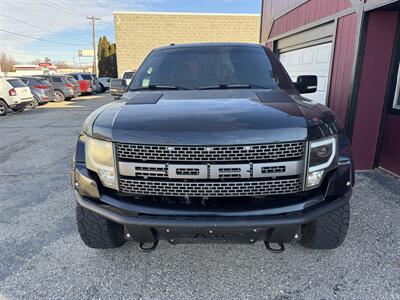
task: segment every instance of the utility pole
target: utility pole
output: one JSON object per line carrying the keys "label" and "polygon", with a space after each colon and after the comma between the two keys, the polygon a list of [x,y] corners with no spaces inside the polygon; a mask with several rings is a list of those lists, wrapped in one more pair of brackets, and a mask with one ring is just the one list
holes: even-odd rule
{"label": "utility pole", "polygon": [[98,17],[94,17],[93,15],[89,17],[86,18],[90,20],[91,20],[92,24],[92,28],[93,46],[93,65],[92,72],[97,75],[96,55],[96,42],[95,25],[95,21],[100,20],[102,19]]}

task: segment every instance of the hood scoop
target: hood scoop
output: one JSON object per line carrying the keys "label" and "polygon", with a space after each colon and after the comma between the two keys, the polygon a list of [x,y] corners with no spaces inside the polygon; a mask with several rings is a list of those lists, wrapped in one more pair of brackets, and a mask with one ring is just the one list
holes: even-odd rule
{"label": "hood scoop", "polygon": [[147,93],[139,92],[130,97],[129,99],[126,103],[126,105],[146,104],[156,104],[163,95],[163,94],[159,92],[155,92]]}
{"label": "hood scoop", "polygon": [[264,103],[295,103],[295,101],[289,96],[285,93],[279,90],[270,90],[272,91],[260,92],[256,92],[256,94],[260,100]]}

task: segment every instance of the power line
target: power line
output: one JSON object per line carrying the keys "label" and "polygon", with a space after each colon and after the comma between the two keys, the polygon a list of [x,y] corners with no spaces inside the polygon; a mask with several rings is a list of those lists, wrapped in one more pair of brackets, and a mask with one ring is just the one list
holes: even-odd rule
{"label": "power line", "polygon": [[[78,12],[75,7],[67,6],[69,5],[61,1],[57,1],[57,2],[53,4],[59,5],[63,8],[67,9],[69,11],[74,14],[77,14],[78,13],[84,16],[85,16],[87,15],[83,13],[78,10]],[[51,1],[47,0],[45,1],[49,2]]]}
{"label": "power line", "polygon": [[[31,12],[28,13],[21,8],[14,5],[5,1],[3,1],[3,3],[15,9],[21,10],[26,13],[32,16],[34,16],[41,19],[41,20],[45,20],[52,23],[53,24],[65,27],[66,25],[67,24],[62,24],[49,19],[44,17],[40,15],[35,14]],[[100,26],[104,28],[103,30],[109,34],[114,36],[114,28],[113,28],[109,25],[103,21],[101,25]],[[47,1],[47,3],[42,2],[45,5],[51,6],[51,7],[59,9],[60,7],[55,6],[54,3],[53,3],[48,0],[39,0],[42,1]],[[68,9],[71,9],[64,3],[63,2],[64,7]],[[18,20],[18,22],[24,23],[28,23],[20,20]],[[45,29],[42,26],[40,29],[48,31],[49,30]],[[86,17],[86,14],[82,13],[80,14]],[[40,27],[36,25],[32,25],[35,26],[39,28]],[[67,12],[71,14],[73,13],[71,12]],[[50,32],[54,33],[56,32],[49,31]],[[76,14],[75,14],[77,16],[81,16]],[[15,18],[13,19],[17,21],[17,20]],[[104,23],[104,27],[102,26]]]}
{"label": "power line", "polygon": [[[67,9],[67,8],[60,5],[56,5],[56,4],[51,2],[48,0],[44,0],[47,4],[48,5],[49,5],[54,8],[63,10],[64,11],[69,14],[79,16],[77,15],[80,15],[75,12]],[[82,13],[82,15],[86,16],[86,15]]]}
{"label": "power line", "polygon": [[[65,26],[65,24],[63,24],[55,22],[52,20],[45,18],[42,16],[35,14],[31,12],[27,13],[27,14],[38,17],[39,18],[43,20],[46,20],[54,24],[61,26]],[[19,7],[13,5],[9,3],[4,1],[3,3],[7,4],[9,6],[19,10],[19,11],[23,11],[23,9]]]}
{"label": "power line", "polygon": [[37,25],[23,21],[13,17],[6,15],[0,13],[1,16],[8,18],[13,20],[27,25],[32,26],[47,32],[54,34],[58,34],[57,32],[51,31],[47,29]]}
{"label": "power line", "polygon": [[101,22],[99,22],[99,24],[100,30],[104,31],[107,34],[111,36],[115,35],[114,34],[114,29],[111,29],[110,26],[106,26],[109,25],[103,21]]}
{"label": "power line", "polygon": [[[41,29],[41,30],[49,33],[54,34],[60,35],[61,33],[59,32],[51,31],[43,27],[39,26],[35,24],[29,23],[19,19],[6,15],[0,13],[1,16],[5,17],[18,22],[25,24],[25,25],[32,26],[36,28]],[[77,41],[82,41],[83,43],[83,40],[79,40]]]}
{"label": "power line", "polygon": [[[35,27],[53,34],[60,34],[60,32],[58,32],[52,31],[38,25],[37,25],[20,20],[16,18],[5,15],[0,13],[0,15],[18,22],[31,26]],[[35,16],[42,19],[42,20],[46,20],[60,26],[65,27],[65,24],[61,24],[48,19],[41,17],[43,16],[36,15],[30,12],[29,11],[29,15]],[[8,5],[16,9],[21,9],[9,3],[4,2]],[[85,44],[87,43],[80,39],[78,40],[81,41],[85,43]],[[74,40],[76,40],[75,37]]]}
{"label": "power line", "polygon": [[30,36],[14,32],[5,30],[4,29],[0,29],[1,32],[5,32],[11,34],[32,39],[46,42],[60,44],[71,45],[75,45],[80,46],[89,44],[91,43],[83,43],[79,44],[75,43],[69,43],[58,41],[54,41],[46,39],[35,37]]}

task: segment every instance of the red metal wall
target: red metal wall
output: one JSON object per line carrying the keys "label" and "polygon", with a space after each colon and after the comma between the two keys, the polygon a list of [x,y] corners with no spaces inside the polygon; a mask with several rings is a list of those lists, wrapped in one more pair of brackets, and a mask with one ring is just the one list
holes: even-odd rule
{"label": "red metal wall", "polygon": [[374,165],[375,154],[386,91],[396,29],[398,12],[382,11],[377,11],[369,14],[363,61],[362,66],[355,121],[352,141],[355,164],[356,169],[372,169]]}
{"label": "red metal wall", "polygon": [[357,29],[357,22],[358,16],[354,13],[338,19],[335,46],[330,85],[329,98],[328,106],[335,112],[343,125],[345,125],[346,121],[349,100],[351,93],[352,85],[351,87],[352,73],[354,64]]}
{"label": "red metal wall", "polygon": [[384,168],[396,174],[400,175],[400,116],[394,115],[388,115],[385,126],[384,138],[381,156],[380,165]]}
{"label": "red metal wall", "polygon": [[271,30],[270,37],[271,38],[295,29],[302,26],[318,20],[348,8],[352,7],[350,0],[331,0],[327,1],[317,0],[309,0],[309,1],[298,7],[294,10],[283,16],[275,20]]}
{"label": "red metal wall", "polygon": [[274,15],[278,13],[292,4],[298,1],[299,0],[277,0],[279,1],[273,0],[263,0],[262,22],[263,23],[261,29],[261,43],[265,44],[268,39],[268,33],[269,27],[272,22]]}
{"label": "red metal wall", "polygon": [[[336,36],[334,57],[330,85],[329,105],[337,114],[344,126],[346,121],[348,104],[351,93],[351,80],[354,63],[354,55],[356,39],[357,23],[357,15],[354,13],[338,19],[338,24]],[[317,0],[310,0],[283,16],[275,20],[269,37],[273,37],[290,31],[328,16],[346,9],[352,7],[350,0],[331,0],[327,1]],[[263,2],[263,30],[264,34],[268,31],[266,27],[272,19],[278,8],[282,9],[291,4],[291,0],[273,0],[275,1],[267,0]],[[268,43],[267,46],[272,49],[272,43]],[[267,37],[261,38],[265,40],[266,42]]]}

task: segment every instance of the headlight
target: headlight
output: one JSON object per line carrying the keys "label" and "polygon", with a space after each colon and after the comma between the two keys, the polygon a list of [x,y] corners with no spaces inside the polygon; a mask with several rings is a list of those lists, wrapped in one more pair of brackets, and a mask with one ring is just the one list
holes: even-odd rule
{"label": "headlight", "polygon": [[337,146],[336,137],[332,137],[326,139],[310,142],[309,151],[309,158],[306,183],[306,188],[311,188],[315,187],[319,185],[323,177],[325,171],[331,167],[335,159],[337,150]]}
{"label": "headlight", "polygon": [[114,162],[114,157],[113,144],[110,142],[95,139],[87,137],[85,145],[86,149],[85,148],[86,164],[87,168],[97,173],[103,185],[110,188],[114,189],[118,189],[117,183],[117,179]]}

